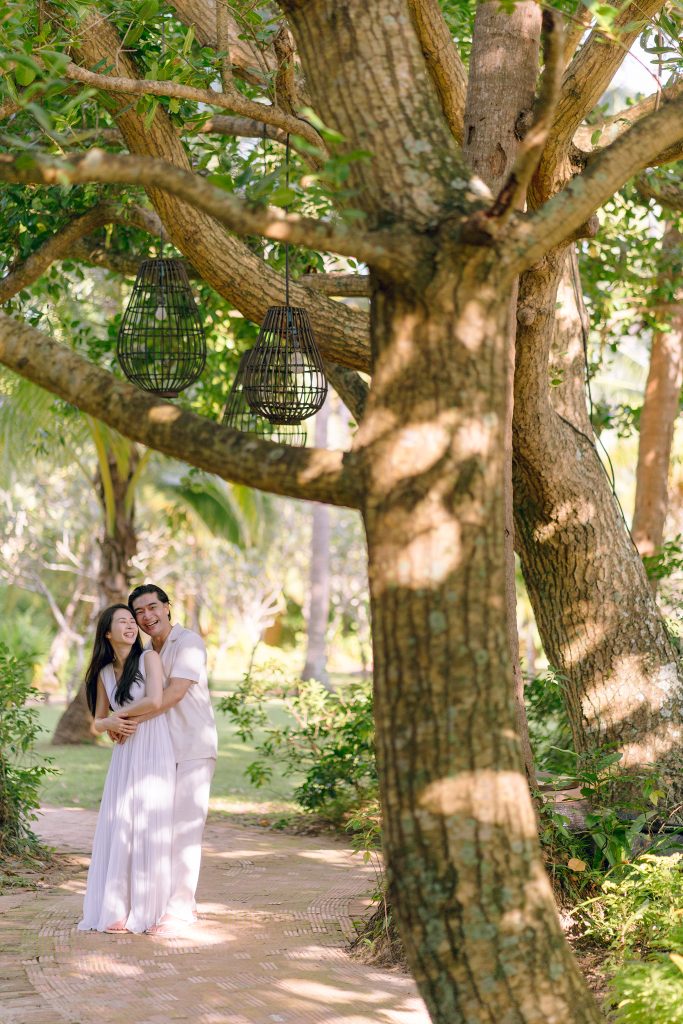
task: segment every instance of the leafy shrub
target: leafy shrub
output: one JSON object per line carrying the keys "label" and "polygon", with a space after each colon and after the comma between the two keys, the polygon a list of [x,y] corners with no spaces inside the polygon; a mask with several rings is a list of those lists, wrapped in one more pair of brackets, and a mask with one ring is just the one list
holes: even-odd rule
{"label": "leafy shrub", "polygon": [[565,676],[549,667],[544,673],[527,680],[524,692],[530,740],[536,766],[540,770],[555,772],[569,772],[573,767],[572,733],[567,715],[564,694]]}
{"label": "leafy shrub", "polygon": [[[256,745],[259,758],[247,767],[247,775],[256,787],[268,780],[272,773],[271,762],[276,761],[283,765],[285,775],[304,776],[293,795],[305,811],[315,812],[336,825],[344,823],[352,813],[377,807],[378,792],[374,748],[374,729],[370,683],[355,683],[337,692],[330,692],[316,681],[289,680],[278,666],[269,665],[258,673],[246,676],[234,692],[219,703],[219,709],[229,714],[236,726],[238,736],[245,742],[253,740],[256,728],[265,729],[265,738]],[[267,696],[280,698],[288,715],[288,723],[280,726],[270,720],[264,702]]]}
{"label": "leafy shrub", "polygon": [[54,770],[48,766],[48,759],[37,761],[32,753],[35,740],[40,731],[37,709],[26,706],[28,700],[40,697],[40,692],[30,684],[30,666],[27,657],[13,657],[5,645],[0,642],[0,852],[12,855],[21,855],[40,846],[29,824],[36,818],[35,811],[39,805],[39,793],[42,777]]}
{"label": "leafy shrub", "polygon": [[677,854],[667,857],[644,853],[633,862],[608,872],[599,885],[596,895],[574,907],[572,915],[581,925],[584,935],[611,949],[621,957],[644,953],[667,946],[673,936],[681,931],[681,893],[683,889],[683,855]]}
{"label": "leafy shrub", "polygon": [[[269,666],[258,676],[247,676],[234,692],[219,703],[219,709],[230,715],[242,741],[253,741],[256,728],[266,728],[266,737],[256,746],[260,758],[247,767],[247,775],[257,786],[269,778],[272,770],[268,762],[278,761],[283,765],[285,774],[304,776],[294,795],[304,810],[318,814],[336,826],[343,825],[350,832],[353,850],[375,869],[375,887],[370,897],[375,909],[369,919],[361,924],[353,949],[364,962],[387,966],[405,963],[405,957],[389,903],[383,866],[379,852],[381,841],[381,821],[374,747],[374,728],[371,684],[367,681],[352,684],[333,694],[314,681],[288,681],[280,668]],[[289,723],[283,726],[270,723],[264,704],[265,696],[280,697],[288,714]]]}
{"label": "leafy shrub", "polygon": [[[610,1002],[614,1024],[683,1024],[683,957],[679,951],[667,954],[659,954],[647,960],[630,962],[622,966],[615,975],[610,985]],[[676,944],[680,950],[683,945],[680,940]]]}

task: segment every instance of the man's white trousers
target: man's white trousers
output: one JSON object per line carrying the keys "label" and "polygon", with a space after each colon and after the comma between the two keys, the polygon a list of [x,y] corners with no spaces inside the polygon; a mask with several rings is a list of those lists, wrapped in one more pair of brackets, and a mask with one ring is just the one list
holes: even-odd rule
{"label": "man's white trousers", "polygon": [[208,811],[210,787],[216,763],[214,757],[182,761],[177,764],[173,828],[171,896],[165,913],[184,922],[194,922],[196,918],[195,894],[200,871],[202,838]]}

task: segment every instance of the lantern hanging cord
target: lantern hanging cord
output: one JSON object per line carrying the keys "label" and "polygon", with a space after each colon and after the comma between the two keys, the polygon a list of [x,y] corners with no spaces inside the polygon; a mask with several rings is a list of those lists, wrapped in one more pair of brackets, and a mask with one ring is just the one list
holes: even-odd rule
{"label": "lantern hanging cord", "polygon": [[[164,254],[164,245],[166,240],[163,219],[159,216],[160,225],[159,236],[159,258],[163,260]],[[162,12],[161,21],[161,58],[163,63],[165,56],[166,49],[165,34],[165,22]]]}

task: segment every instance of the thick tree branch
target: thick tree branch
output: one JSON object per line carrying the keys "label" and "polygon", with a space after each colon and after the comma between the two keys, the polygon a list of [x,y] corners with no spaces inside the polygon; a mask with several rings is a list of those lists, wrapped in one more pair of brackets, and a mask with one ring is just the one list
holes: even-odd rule
{"label": "thick tree branch", "polygon": [[[660,108],[683,93],[683,80],[666,86],[661,92],[656,92],[635,104],[622,110],[598,123],[589,125],[581,125],[574,134],[573,141],[576,147],[586,153],[594,152],[599,149],[604,149],[645,116]],[[595,145],[590,141],[596,131],[600,131],[600,136]]]}
{"label": "thick tree branch", "polygon": [[[74,243],[69,252],[65,254],[67,258],[76,260],[127,277],[136,277],[142,260],[112,249],[91,238],[83,238]],[[187,267],[189,279],[195,279],[199,277],[192,267]]]}
{"label": "thick tree branch", "polygon": [[658,153],[648,164],[652,167],[662,166],[683,159],[683,141],[667,148]]}
{"label": "thick tree branch", "polygon": [[632,129],[590,160],[586,169],[582,174],[572,179],[566,187],[532,216],[519,221],[513,233],[517,236],[516,248],[520,259],[520,269],[528,268],[552,248],[572,236],[614,192],[650,162],[663,147],[683,141],[683,94],[663,108],[643,118]]}
{"label": "thick tree branch", "polygon": [[170,81],[157,81],[146,79],[135,79],[97,73],[70,62],[63,73],[68,78],[107,92],[139,96],[150,95],[184,99],[217,107],[269,124],[289,133],[298,135],[323,152],[326,146],[318,133],[307,121],[295,115],[287,113],[272,105],[263,104],[250,100],[239,93],[231,82],[224,82],[224,89],[222,93],[209,89],[202,89]]}
{"label": "thick tree branch", "polygon": [[643,26],[659,12],[664,5],[664,0],[635,0],[617,14],[614,24],[615,39],[606,39],[603,29],[595,28],[585,43],[573,59],[564,77],[561,96],[555,120],[553,138],[568,140],[583,120],[592,110],[609,84],[642,30]]}
{"label": "thick tree branch", "polygon": [[439,96],[444,115],[456,140],[461,143],[463,139],[463,119],[467,88],[467,72],[443,16],[438,0],[408,0],[408,5],[427,66]]}
{"label": "thick tree branch", "polygon": [[360,375],[354,371],[324,360],[325,373],[330,383],[351,413],[358,425],[363,417],[370,388]]}
{"label": "thick tree branch", "polygon": [[277,60],[277,70],[275,78],[275,95],[276,105],[282,110],[291,114],[295,113],[298,103],[295,70],[295,49],[293,36],[284,22],[273,39],[273,47]]}
{"label": "thick tree branch", "polygon": [[222,54],[220,63],[222,88],[225,94],[231,95],[234,89],[230,55],[230,22],[226,0],[216,0],[215,7],[216,40],[217,48]]}
{"label": "thick tree branch", "polygon": [[[78,260],[129,277],[135,277],[142,261],[123,252],[104,246],[96,239],[84,238],[73,244],[69,251],[64,254],[66,258]],[[369,297],[369,275],[346,274],[333,272],[305,275],[298,279],[297,283],[316,292],[332,297]],[[188,275],[191,280],[200,280],[201,276],[197,270],[185,261]]]}
{"label": "thick tree branch", "polygon": [[579,0],[576,10],[573,15],[566,15],[567,21],[565,33],[564,54],[564,63],[565,67],[570,63],[575,54],[576,49],[585,33],[592,23],[593,15],[592,11],[588,8]]}
{"label": "thick tree branch", "polygon": [[[267,307],[281,303],[284,295],[283,276],[270,267],[242,241],[209,216],[163,190],[149,187],[147,191],[154,208],[163,219],[169,238],[195,268],[206,282],[254,322],[261,323]],[[294,305],[306,305],[322,353],[335,362],[358,369],[369,367],[368,314],[335,302],[293,281],[290,287],[290,297]],[[162,107],[158,107],[150,125],[126,96],[114,96],[113,115],[130,152],[166,159],[175,166],[190,171],[188,157],[175,129]],[[137,70],[129,55],[123,50],[120,36],[93,3],[85,9],[77,31],[78,49],[74,51],[74,59],[86,67],[105,67],[115,60],[117,73],[128,78],[137,78]]]}
{"label": "thick tree branch", "polygon": [[130,439],[218,475],[227,480],[278,494],[359,508],[362,500],[361,477],[355,456],[337,451],[289,448],[234,431],[139,390],[26,324],[21,324],[0,311],[0,361],[9,368],[100,420]]}
{"label": "thick tree branch", "polygon": [[[269,140],[275,141],[284,145],[286,143],[287,133],[271,125],[267,125],[252,118],[224,115],[215,115],[202,122],[187,123],[184,130],[194,133],[209,134],[217,134],[230,136],[262,139],[264,135]],[[296,147],[291,139],[292,149]]]}
{"label": "thick tree branch", "polygon": [[121,212],[113,203],[103,203],[74,219],[55,235],[50,238],[22,263],[12,268],[0,281],[0,303],[6,302],[24,288],[28,287],[44,273],[54,261],[63,258],[72,248],[75,242],[91,232],[116,219]]}
{"label": "thick tree branch", "polygon": [[402,237],[398,228],[361,233],[341,223],[336,224],[285,212],[280,208],[251,206],[242,199],[213,186],[205,179],[162,160],[94,149],[69,162],[47,157],[0,155],[0,180],[30,184],[82,184],[93,182],[141,185],[165,190],[206,213],[235,232],[243,234],[257,234],[269,239],[355,257],[394,277],[412,276],[418,243]]}
{"label": "thick tree branch", "polygon": [[12,267],[0,282],[0,303],[6,302],[19,292],[33,284],[56,259],[82,259],[86,262],[114,269],[121,273],[136,273],[140,262],[119,255],[118,262],[115,254],[110,254],[106,249],[100,250],[106,258],[97,260],[93,259],[89,247],[82,242],[89,233],[106,224],[125,224],[159,235],[161,222],[155,211],[138,206],[119,207],[114,203],[100,203],[99,205],[71,221],[28,257],[24,262]]}
{"label": "thick tree branch", "polygon": [[615,39],[606,39],[604,31],[596,27],[569,65],[565,74],[553,124],[544,152],[539,171],[540,180],[538,194],[542,199],[553,193],[556,172],[564,161],[573,136],[580,124],[596,105],[640,33],[644,24],[664,6],[664,0],[634,0],[617,15],[614,24]]}
{"label": "thick tree branch", "polygon": [[305,274],[298,279],[298,283],[303,286],[308,287],[328,296],[341,297],[370,297],[370,279],[368,274],[349,274],[341,272],[331,272],[329,273],[321,273]]}
{"label": "thick tree branch", "polygon": [[660,182],[654,187],[645,176],[638,176],[635,181],[636,188],[641,197],[647,200],[651,199],[667,209],[678,212],[683,212],[683,185],[677,185],[672,182]]}
{"label": "thick tree branch", "polygon": [[564,37],[562,21],[558,12],[546,9],[543,13],[542,24],[542,35],[545,66],[540,90],[535,107],[533,123],[522,141],[511,172],[491,210],[491,215],[506,219],[516,210],[523,206],[528,188],[539,162],[551,128],[559,96],[562,79],[564,54]]}
{"label": "thick tree branch", "polygon": [[84,214],[75,218],[49,239],[22,263],[10,269],[6,276],[0,280],[0,304],[5,302],[38,279],[54,261],[75,255],[75,248],[79,241],[93,231],[109,223],[128,224],[155,234],[159,233],[160,221],[154,212],[141,207],[133,206],[123,207],[113,203],[103,202]]}

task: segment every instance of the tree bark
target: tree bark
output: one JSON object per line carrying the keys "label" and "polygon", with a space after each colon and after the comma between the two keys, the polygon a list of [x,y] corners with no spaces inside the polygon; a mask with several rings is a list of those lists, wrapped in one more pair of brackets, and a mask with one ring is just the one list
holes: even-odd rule
{"label": "tree bark", "polygon": [[[648,376],[641,415],[636,482],[635,506],[632,530],[634,539],[641,555],[653,555],[662,543],[668,504],[668,477],[675,422],[679,412],[680,395],[683,378],[683,305],[674,313],[670,330],[653,334]],[[683,245],[683,237],[673,224],[668,224],[663,241],[663,250],[671,255]],[[656,591],[657,581],[652,579],[651,586]]]}
{"label": "tree bark", "polygon": [[[327,668],[327,658],[326,637],[329,615],[330,581],[330,538],[331,534],[330,511],[327,505],[317,504],[312,507],[312,527],[307,628],[307,649],[302,679],[315,679],[327,687],[330,683]],[[315,447],[325,448],[327,444],[328,423],[330,404],[329,398],[317,415],[315,421]]]}
{"label": "tree bark", "polygon": [[112,452],[107,453],[107,473],[111,488],[111,498],[106,496],[102,469],[98,470],[95,482],[105,520],[110,519],[99,539],[100,557],[98,576],[98,594],[101,609],[109,605],[120,602],[126,603],[131,581],[131,562],[137,551],[137,539],[134,504],[131,500],[130,490],[139,460],[139,454],[135,445],[130,445],[127,464],[122,472]]}
{"label": "tree bark", "polygon": [[[659,767],[672,797],[681,792],[680,728],[683,723],[683,691],[676,657],[643,570],[595,448],[583,397],[583,362],[575,352],[564,362],[564,382],[554,399],[561,412],[553,408],[548,381],[550,346],[556,323],[556,298],[566,256],[565,248],[553,252],[521,278],[518,320],[514,418],[514,475],[516,536],[526,585],[546,654],[565,679],[567,705],[577,751],[593,750],[612,743],[622,751],[625,770],[653,763]],[[562,313],[560,331],[579,333],[576,318]],[[568,351],[565,337],[557,344],[558,352]]]}
{"label": "tree bark", "polygon": [[[477,7],[473,50],[470,63],[470,77],[464,119],[465,127],[464,154],[470,166],[496,195],[513,168],[523,131],[531,122],[535,93],[541,30],[542,11],[538,4],[524,0],[510,12],[501,10],[497,2],[482,2]],[[515,279],[509,299],[507,367],[505,450],[505,549],[506,571],[505,593],[507,608],[508,640],[513,674],[517,719],[527,779],[532,790],[538,787],[529,736],[524,694],[525,684],[520,662],[516,609],[517,604],[512,469],[512,416],[514,381],[514,344],[518,283]],[[504,77],[499,72],[504,60],[507,72]]]}
{"label": "tree bark", "polygon": [[600,1016],[565,943],[537,842],[535,816],[524,773],[516,717],[506,624],[504,534],[507,305],[499,299],[512,288],[493,254],[479,251],[448,262],[426,292],[411,298],[402,290],[377,289],[372,302],[373,345],[376,356],[372,390],[357,442],[367,457],[367,500],[363,512],[368,540],[374,654],[377,750],[384,818],[384,848],[392,899],[410,965],[435,1024],[458,1021],[599,1022]]}

